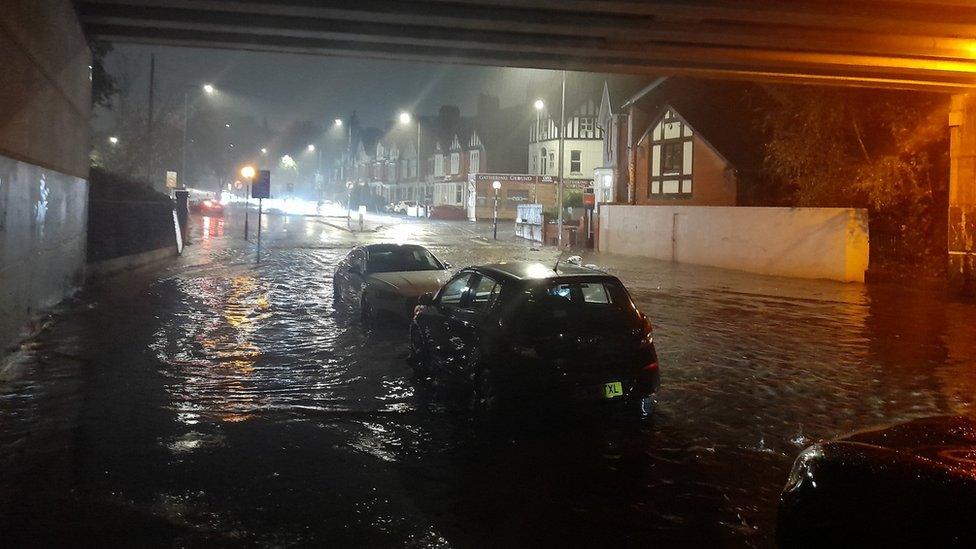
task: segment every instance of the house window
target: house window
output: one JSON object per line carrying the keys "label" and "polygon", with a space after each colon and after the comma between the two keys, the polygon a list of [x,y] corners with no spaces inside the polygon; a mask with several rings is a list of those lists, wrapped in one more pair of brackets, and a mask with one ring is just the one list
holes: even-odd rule
{"label": "house window", "polygon": [[458,174],[460,171],[460,153],[451,153],[450,162],[450,174]]}
{"label": "house window", "polygon": [[551,152],[549,154],[549,165],[552,169],[553,172],[558,173],[558,169],[560,169],[555,166],[555,153]]}
{"label": "house window", "polygon": [[533,154],[531,156],[531,168],[530,173],[534,174],[538,173],[537,171],[538,161],[537,157]]}
{"label": "house window", "polygon": [[693,132],[673,110],[667,109],[662,117],[648,134],[648,178],[647,197],[652,198],[692,198],[693,142]]}
{"label": "house window", "polygon": [[592,133],[594,129],[594,119],[590,117],[583,117],[579,119],[579,131],[581,137],[585,137]]}
{"label": "house window", "polygon": [[665,142],[661,149],[661,168],[663,174],[674,174],[681,173],[683,164],[682,160],[683,144],[681,141]]}
{"label": "house window", "polygon": [[570,157],[570,171],[575,174],[581,172],[581,150],[572,150]]}
{"label": "house window", "polygon": [[540,154],[540,175],[547,175],[547,153],[545,148],[542,148]]}
{"label": "house window", "polygon": [[444,159],[442,154],[437,154],[434,159],[434,176],[440,176],[444,175]]}
{"label": "house window", "polygon": [[463,184],[455,185],[455,204],[461,204],[463,199]]}
{"label": "house window", "polygon": [[472,150],[469,154],[469,173],[478,173],[480,170],[480,150]]}

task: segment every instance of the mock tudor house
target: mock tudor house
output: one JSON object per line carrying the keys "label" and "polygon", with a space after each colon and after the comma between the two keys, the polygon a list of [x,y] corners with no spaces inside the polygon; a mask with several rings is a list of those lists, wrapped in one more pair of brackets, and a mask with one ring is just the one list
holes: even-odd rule
{"label": "mock tudor house", "polygon": [[652,205],[736,206],[743,180],[758,177],[763,157],[763,138],[752,119],[752,102],[760,93],[754,84],[717,82],[675,78],[659,78],[615,107],[609,92],[605,87],[597,123],[604,132],[602,165],[594,171],[599,202],[611,202]]}

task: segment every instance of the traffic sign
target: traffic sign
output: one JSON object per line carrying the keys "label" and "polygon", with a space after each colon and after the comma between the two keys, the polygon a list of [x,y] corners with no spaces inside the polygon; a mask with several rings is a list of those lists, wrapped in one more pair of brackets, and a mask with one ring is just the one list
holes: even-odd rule
{"label": "traffic sign", "polygon": [[270,170],[260,170],[254,180],[252,186],[252,198],[256,198],[261,199],[266,198],[270,198]]}

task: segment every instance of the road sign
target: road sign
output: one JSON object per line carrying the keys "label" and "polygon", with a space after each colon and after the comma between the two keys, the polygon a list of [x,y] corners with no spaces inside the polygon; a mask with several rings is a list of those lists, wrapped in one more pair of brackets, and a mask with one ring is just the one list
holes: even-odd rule
{"label": "road sign", "polygon": [[252,198],[256,198],[261,199],[266,198],[270,198],[270,170],[261,170],[254,179],[252,186]]}
{"label": "road sign", "polygon": [[166,171],[166,187],[172,189],[177,188],[177,172],[173,171]]}
{"label": "road sign", "polygon": [[595,205],[595,195],[592,193],[583,193],[582,198],[583,205],[587,209],[594,209]]}

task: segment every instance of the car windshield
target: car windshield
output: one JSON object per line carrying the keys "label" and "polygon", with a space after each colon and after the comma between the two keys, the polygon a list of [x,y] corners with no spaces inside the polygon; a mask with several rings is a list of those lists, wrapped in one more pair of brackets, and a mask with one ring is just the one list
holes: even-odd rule
{"label": "car windshield", "polygon": [[366,271],[370,273],[439,270],[445,268],[426,248],[418,247],[388,246],[390,247],[378,247],[370,249],[366,266]]}

